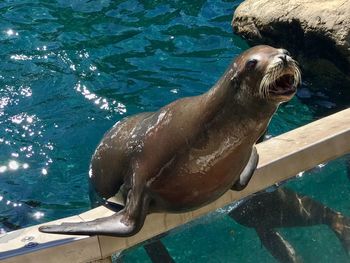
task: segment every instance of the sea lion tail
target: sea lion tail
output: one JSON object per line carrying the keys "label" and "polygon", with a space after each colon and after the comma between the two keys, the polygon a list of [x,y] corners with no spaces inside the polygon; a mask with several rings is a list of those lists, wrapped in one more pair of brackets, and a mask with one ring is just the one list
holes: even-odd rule
{"label": "sea lion tail", "polygon": [[57,234],[76,235],[103,235],[123,237],[133,235],[139,231],[142,226],[143,221],[141,225],[129,220],[124,222],[123,217],[125,209],[111,216],[97,219],[92,221],[86,222],[67,223],[63,223],[59,225],[45,225],[38,228],[40,232]]}

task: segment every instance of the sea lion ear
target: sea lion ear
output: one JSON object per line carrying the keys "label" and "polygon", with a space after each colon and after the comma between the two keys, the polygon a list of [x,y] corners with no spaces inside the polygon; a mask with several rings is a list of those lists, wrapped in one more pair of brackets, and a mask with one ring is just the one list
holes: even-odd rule
{"label": "sea lion ear", "polygon": [[232,71],[232,75],[231,73],[230,79],[231,83],[235,86],[237,86],[238,82],[239,74],[240,73],[237,67],[233,67],[235,68],[231,69]]}
{"label": "sea lion ear", "polygon": [[230,78],[230,81],[233,82],[237,81],[238,73],[239,72],[235,71]]}

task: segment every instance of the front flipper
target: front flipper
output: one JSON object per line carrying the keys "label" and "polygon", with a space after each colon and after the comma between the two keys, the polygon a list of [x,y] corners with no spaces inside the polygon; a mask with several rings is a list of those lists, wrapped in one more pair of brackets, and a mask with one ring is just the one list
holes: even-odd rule
{"label": "front flipper", "polygon": [[122,237],[131,236],[137,233],[142,227],[148,211],[149,199],[147,195],[138,195],[137,193],[130,191],[128,197],[127,203],[124,209],[113,215],[108,217],[102,218],[87,222],[71,223],[63,223],[60,225],[47,225],[39,227],[39,231],[46,233],[74,235],[102,235]]}
{"label": "front flipper", "polygon": [[288,241],[285,240],[280,233],[279,233],[273,229],[265,228],[261,229],[256,229],[256,231],[262,243],[265,247],[274,257],[279,262],[298,263],[302,262],[302,260],[297,254],[295,250]]}
{"label": "front flipper", "polygon": [[248,162],[246,166],[240,175],[239,179],[237,180],[231,189],[237,191],[243,190],[246,187],[250,180],[257,166],[259,158],[259,156],[258,154],[255,146],[254,145]]}
{"label": "front flipper", "polygon": [[139,228],[137,222],[128,220],[127,222],[123,222],[124,210],[123,210],[118,213],[111,216],[94,220],[89,222],[69,223],[63,223],[60,225],[47,225],[39,227],[39,232],[60,234],[75,235],[101,235],[116,236],[120,236],[120,237],[133,235]]}

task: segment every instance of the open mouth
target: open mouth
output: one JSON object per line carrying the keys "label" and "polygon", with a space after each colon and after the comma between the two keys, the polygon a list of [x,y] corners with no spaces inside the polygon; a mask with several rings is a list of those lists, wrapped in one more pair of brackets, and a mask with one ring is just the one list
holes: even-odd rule
{"label": "open mouth", "polygon": [[269,92],[274,95],[281,96],[289,96],[295,93],[296,89],[295,80],[294,75],[290,74],[284,74],[277,78],[271,86],[270,84]]}

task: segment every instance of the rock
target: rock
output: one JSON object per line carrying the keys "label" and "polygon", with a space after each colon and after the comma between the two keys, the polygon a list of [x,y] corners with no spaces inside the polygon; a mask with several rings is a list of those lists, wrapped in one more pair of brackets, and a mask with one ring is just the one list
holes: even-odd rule
{"label": "rock", "polygon": [[347,88],[349,88],[350,78],[350,0],[296,0],[292,1],[284,0],[245,0],[236,10],[232,22],[232,26],[235,32],[245,38],[251,44],[267,44],[284,47],[297,57],[306,71],[317,75],[330,73],[327,80],[334,83],[334,79],[343,84],[345,79]]}

